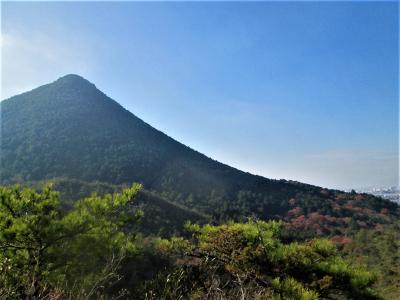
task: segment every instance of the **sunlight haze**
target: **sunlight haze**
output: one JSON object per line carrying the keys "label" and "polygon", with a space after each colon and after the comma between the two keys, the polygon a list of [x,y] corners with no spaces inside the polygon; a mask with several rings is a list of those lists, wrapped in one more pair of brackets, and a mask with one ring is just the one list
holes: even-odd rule
{"label": "sunlight haze", "polygon": [[81,75],[141,119],[175,139],[212,158],[245,171],[271,178],[284,178],[332,188],[342,189],[399,185],[398,124],[398,3],[394,2],[351,2],[251,3],[230,2],[206,3],[153,3],[117,2],[96,3],[2,2],[2,99],[27,91],[71,73]]}

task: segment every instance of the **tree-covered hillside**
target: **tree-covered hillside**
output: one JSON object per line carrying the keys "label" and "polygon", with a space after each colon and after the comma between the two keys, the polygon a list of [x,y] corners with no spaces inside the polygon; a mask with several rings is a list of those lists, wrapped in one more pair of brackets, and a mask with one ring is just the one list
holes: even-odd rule
{"label": "tree-covered hillside", "polygon": [[102,197],[94,195],[76,201],[69,211],[63,209],[57,192],[46,186],[40,191],[17,187],[0,187],[0,299],[11,299],[194,299],[302,299],[306,300],[329,299],[381,299],[373,287],[377,275],[362,268],[350,264],[340,256],[335,245],[325,239],[313,239],[306,242],[285,242],[282,236],[282,223],[273,221],[269,222],[252,221],[245,223],[231,223],[220,226],[189,224],[185,227],[192,233],[192,237],[173,237],[167,240],[158,238],[144,238],[137,233],[136,226],[141,214],[132,204],[136,199],[140,186],[136,184],[118,194],[108,194]]}
{"label": "tree-covered hillside", "polygon": [[272,180],[246,173],[213,160],[174,140],[141,120],[104,94],[88,81],[76,75],[67,75],[52,83],[1,102],[2,141],[1,146],[1,183],[5,184],[19,182],[24,183],[61,177],[89,182],[102,182],[113,185],[129,185],[136,181],[142,183],[146,189],[172,202],[210,216],[217,221],[232,219],[237,220],[252,216],[262,219],[281,218],[293,220],[292,227],[320,232],[332,232],[335,227],[373,227],[378,224],[390,222],[391,218],[399,216],[396,204],[368,195],[362,196],[324,189],[310,185],[282,180]]}
{"label": "tree-covered hillside", "polygon": [[[142,188],[137,194],[135,201],[132,205],[143,212],[138,228],[142,234],[150,235],[157,235],[162,237],[166,237],[181,233],[184,229],[185,223],[189,221],[194,223],[203,224],[210,221],[210,217],[191,210],[183,206],[178,205]],[[114,185],[105,183],[95,182],[90,183],[75,179],[55,178],[50,181],[25,182],[23,186],[29,186],[39,191],[43,185],[51,184],[52,188],[58,191],[60,195],[60,203],[63,210],[68,211],[73,207],[75,202],[79,200],[95,194],[99,196],[120,192],[130,186],[120,185]]]}

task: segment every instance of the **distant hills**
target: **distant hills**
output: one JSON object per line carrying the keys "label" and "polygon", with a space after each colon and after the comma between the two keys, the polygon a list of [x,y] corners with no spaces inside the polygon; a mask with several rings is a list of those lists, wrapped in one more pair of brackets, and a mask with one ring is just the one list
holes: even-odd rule
{"label": "distant hills", "polygon": [[[84,187],[92,186],[94,191],[100,190],[99,183],[118,187],[136,182],[142,182],[148,194],[168,204],[157,207],[171,212],[179,208],[188,212],[188,218],[196,220],[205,216],[217,222],[230,219],[238,220],[253,216],[261,219],[280,218],[286,219],[295,228],[326,233],[345,230],[351,227],[372,227],[398,217],[398,205],[371,195],[346,193],[291,181],[269,179],[241,171],[212,159],[180,143],[146,123],[101,92],[92,83],[77,75],[67,75],[51,83],[5,100],[1,102],[1,124],[2,128],[1,151],[1,184],[29,183],[60,178],[64,178],[64,186],[69,181],[81,182]],[[177,218],[170,214],[162,218]]]}

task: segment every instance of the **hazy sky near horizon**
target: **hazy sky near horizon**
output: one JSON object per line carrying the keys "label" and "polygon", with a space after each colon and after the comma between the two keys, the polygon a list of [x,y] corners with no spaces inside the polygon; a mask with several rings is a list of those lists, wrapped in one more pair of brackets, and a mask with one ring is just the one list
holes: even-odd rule
{"label": "hazy sky near horizon", "polygon": [[213,158],[243,170],[269,177],[291,179],[332,188],[352,188],[397,185],[399,180],[398,27],[398,2],[302,2],[298,3],[260,2],[182,2],[178,3],[100,2],[57,2],[2,2],[2,95],[3,99],[52,81],[68,73],[79,74],[95,84],[101,90],[142,119],[181,142]]}

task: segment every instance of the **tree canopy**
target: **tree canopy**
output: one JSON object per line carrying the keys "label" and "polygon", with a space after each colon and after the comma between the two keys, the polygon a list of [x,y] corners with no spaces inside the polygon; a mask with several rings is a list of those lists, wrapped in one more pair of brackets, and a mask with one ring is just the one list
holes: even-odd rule
{"label": "tree canopy", "polygon": [[[321,238],[293,241],[282,221],[260,221],[251,219],[246,222],[230,222],[219,225],[200,225],[192,223],[186,223],[187,234],[164,239],[156,236],[144,237],[138,234],[137,226],[143,213],[132,203],[142,186],[137,184],[118,193],[99,196],[95,194],[77,201],[67,211],[60,203],[59,194],[48,184],[39,191],[17,186],[0,188],[0,299],[107,299],[115,297],[127,299],[353,299],[381,299],[374,288],[378,275],[344,259],[337,246],[329,240]],[[346,244],[346,251],[351,258],[355,251]],[[364,237],[360,236],[356,239],[360,244]]]}
{"label": "tree canopy", "polygon": [[88,295],[96,293],[102,285],[111,283],[118,278],[117,270],[122,259],[136,252],[134,227],[141,215],[140,211],[130,209],[130,205],[140,189],[140,185],[135,184],[121,193],[102,197],[96,195],[77,201],[70,211],[65,211],[60,208],[59,194],[46,185],[40,193],[29,188],[11,187],[0,187],[0,298],[5,299],[41,299],[52,294],[63,293],[67,291],[77,294],[82,293]]}
{"label": "tree canopy", "polygon": [[379,299],[372,286],[376,280],[376,275],[361,268],[352,266],[341,257],[334,244],[325,239],[315,239],[300,243],[296,242],[285,243],[282,234],[282,223],[274,221],[267,222],[259,221],[250,221],[246,223],[231,223],[218,226],[206,225],[202,226],[188,224],[188,228],[193,232],[193,238],[189,240],[182,239],[160,240],[159,247],[165,251],[184,251],[186,259],[178,262],[179,267],[173,272],[153,283],[153,289],[148,290],[148,299],[310,299]]}

